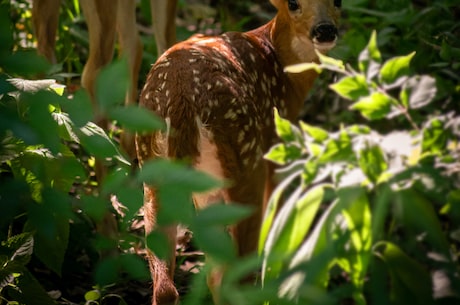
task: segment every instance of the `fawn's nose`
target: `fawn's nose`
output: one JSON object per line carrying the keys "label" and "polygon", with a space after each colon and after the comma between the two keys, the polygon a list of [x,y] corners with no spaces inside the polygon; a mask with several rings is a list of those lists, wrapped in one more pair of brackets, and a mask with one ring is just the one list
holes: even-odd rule
{"label": "fawn's nose", "polygon": [[314,26],[311,32],[311,36],[313,40],[314,41],[318,43],[325,43],[334,42],[336,39],[338,35],[338,31],[335,25],[331,23],[329,23],[323,22],[318,24]]}

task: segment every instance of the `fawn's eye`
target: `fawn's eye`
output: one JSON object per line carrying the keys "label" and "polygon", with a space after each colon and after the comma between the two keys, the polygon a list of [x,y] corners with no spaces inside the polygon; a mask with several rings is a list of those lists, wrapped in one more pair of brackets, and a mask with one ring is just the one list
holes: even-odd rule
{"label": "fawn's eye", "polygon": [[295,11],[299,9],[300,8],[299,4],[297,0],[288,0],[288,7],[290,11]]}
{"label": "fawn's eye", "polygon": [[338,8],[340,8],[342,4],[342,1],[340,0],[334,0],[334,6]]}

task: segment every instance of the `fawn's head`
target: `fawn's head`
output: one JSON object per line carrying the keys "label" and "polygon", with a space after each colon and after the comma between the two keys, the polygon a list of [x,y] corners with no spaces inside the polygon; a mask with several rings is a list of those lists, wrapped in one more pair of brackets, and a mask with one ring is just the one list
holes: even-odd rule
{"label": "fawn's head", "polygon": [[289,30],[283,32],[286,37],[276,37],[275,39],[281,40],[285,43],[289,43],[291,48],[301,61],[310,61],[314,59],[310,56],[315,52],[307,52],[314,49],[324,53],[328,51],[335,46],[338,34],[337,25],[340,13],[341,0],[271,0],[272,4],[278,9],[278,22],[282,22],[285,28],[288,26]]}

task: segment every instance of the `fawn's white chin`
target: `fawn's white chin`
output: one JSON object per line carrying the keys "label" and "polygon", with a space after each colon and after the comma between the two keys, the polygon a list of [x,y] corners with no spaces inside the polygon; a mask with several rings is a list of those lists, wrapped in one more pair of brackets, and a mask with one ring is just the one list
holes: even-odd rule
{"label": "fawn's white chin", "polygon": [[331,42],[326,42],[320,43],[315,41],[314,44],[314,48],[318,50],[319,52],[323,53],[328,51],[332,49],[336,44],[336,40],[335,40]]}

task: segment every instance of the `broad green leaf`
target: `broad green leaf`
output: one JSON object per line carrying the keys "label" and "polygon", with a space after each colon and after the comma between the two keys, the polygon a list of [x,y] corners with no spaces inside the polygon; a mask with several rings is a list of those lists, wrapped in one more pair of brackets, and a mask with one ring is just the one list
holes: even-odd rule
{"label": "broad green leaf", "polygon": [[109,210],[108,199],[94,196],[85,195],[81,195],[81,206],[84,213],[97,223],[103,220],[104,217]]}
{"label": "broad green leaf", "polygon": [[302,121],[300,121],[300,128],[307,134],[312,137],[315,142],[321,143],[327,139],[329,135],[327,131],[321,128],[314,126],[308,124]]}
{"label": "broad green leaf", "polygon": [[117,282],[118,275],[120,270],[119,262],[117,257],[107,257],[100,261],[98,265],[95,267],[94,276],[96,283],[101,286],[106,286],[113,283]]}
{"label": "broad green leaf", "polygon": [[145,108],[141,108],[137,106],[119,106],[111,108],[108,112],[109,117],[117,121],[125,128],[132,132],[144,132],[151,131],[160,130],[164,129],[164,123],[161,119]]}
{"label": "broad green leaf", "polygon": [[97,77],[95,84],[95,98],[100,109],[103,113],[107,113],[112,107],[123,104],[127,93],[130,82],[129,81],[129,73],[127,61],[126,58],[116,61],[101,69]]}
{"label": "broad green leaf", "polygon": [[317,50],[315,50],[318,57],[321,63],[321,67],[325,67],[330,70],[337,71],[344,71],[345,69],[345,67],[343,61],[333,58],[323,54]]}
{"label": "broad green leaf", "polygon": [[295,140],[296,138],[296,133],[299,133],[295,126],[293,126],[289,120],[282,118],[281,117],[278,111],[275,107],[274,112],[274,116],[276,131],[277,135],[285,142],[290,142]]}
{"label": "broad green leaf", "polygon": [[60,97],[53,93],[44,91],[40,91],[35,94],[24,94],[22,101],[23,100],[29,106],[29,113],[34,115],[29,115],[29,123],[32,128],[39,138],[39,143],[30,143],[33,144],[43,144],[46,148],[50,149],[53,154],[59,153],[60,142],[58,129],[58,125],[53,118],[49,109],[50,104],[56,105],[59,104]]}
{"label": "broad green leaf", "polygon": [[174,186],[178,189],[185,190],[192,192],[202,192],[224,186],[224,182],[218,180],[203,172],[195,170],[183,164],[162,159],[157,159],[145,163],[142,167],[138,175],[138,180],[159,187],[166,185]]}
{"label": "broad green leaf", "polygon": [[195,220],[198,224],[206,226],[213,225],[224,225],[226,226],[235,224],[245,218],[246,218],[252,214],[253,210],[251,207],[241,205],[233,204],[213,204],[206,208],[198,212]]}
{"label": "broad green leaf", "polygon": [[33,274],[29,272],[26,268],[19,268],[15,271],[20,274],[16,279],[16,289],[9,289],[8,292],[9,297],[18,302],[18,304],[50,305],[54,305],[57,303],[49,295],[45,290],[40,282],[35,278]]}
{"label": "broad green leaf", "polygon": [[262,256],[262,252],[265,247],[266,240],[270,230],[277,211],[278,209],[279,203],[285,190],[287,189],[294,179],[298,177],[299,173],[295,172],[284,179],[275,189],[272,193],[266,207],[265,212],[262,223],[259,237],[258,250],[258,254]]}
{"label": "broad green leaf", "polygon": [[[335,256],[334,249],[334,244],[331,238],[332,234],[330,227],[331,223],[339,211],[340,201],[335,199],[327,208],[315,224],[313,230],[299,248],[289,263],[288,270],[298,269],[301,266],[310,266],[310,268],[303,273],[297,272],[286,278],[281,285],[280,290],[280,295],[289,295],[293,298],[297,297],[300,293],[301,287],[306,283],[325,287],[325,282],[328,276],[329,269]],[[266,270],[262,269],[262,280],[264,282]],[[307,274],[308,270],[311,272]]]}
{"label": "broad green leaf", "polygon": [[345,188],[338,191],[338,196],[343,204],[344,208],[342,214],[347,223],[347,230],[349,234],[350,245],[351,249],[346,252],[344,259],[347,260],[350,270],[348,274],[356,288],[355,296],[358,300],[362,298],[363,290],[370,258],[370,251],[372,243],[371,214],[368,198],[363,188]]}
{"label": "broad green leaf", "polygon": [[322,72],[322,70],[321,65],[314,63],[302,63],[298,64],[292,65],[286,67],[284,70],[284,72],[291,73],[301,73],[310,70],[315,70],[318,74]]}
{"label": "broad green leaf", "polygon": [[[33,253],[34,239],[32,233],[28,232],[24,232],[14,236],[10,237],[6,240],[2,241],[2,248],[6,247],[11,254],[8,255],[11,256],[7,259],[10,261],[14,261],[24,266],[29,262],[31,258]],[[0,289],[3,288],[0,284]],[[0,283],[2,280],[0,277]]]}
{"label": "broad green leaf", "polygon": [[[447,257],[449,256],[449,244],[442,229],[440,221],[433,207],[433,203],[429,201],[425,196],[414,190],[410,189],[402,190],[394,194],[397,200],[395,201],[396,215],[399,216],[403,224],[409,228],[418,232],[426,235],[425,239],[429,243],[438,251]],[[418,211],[415,214],[414,211]]]}
{"label": "broad green leaf", "polygon": [[118,167],[112,170],[111,170],[105,175],[104,179],[101,184],[101,194],[109,198],[111,194],[112,194],[121,188],[130,183],[129,178],[130,168],[126,167]]}
{"label": "broad green leaf", "polygon": [[417,109],[423,107],[427,105],[433,101],[436,95],[437,91],[436,83],[436,79],[430,76],[426,75],[416,76],[410,79],[408,82],[407,88],[410,90],[409,104],[411,109]]}
{"label": "broad green leaf", "polygon": [[362,115],[366,118],[370,120],[374,120],[383,118],[390,113],[391,107],[395,102],[391,97],[386,94],[382,92],[375,92],[370,95],[366,97],[361,99],[357,102],[351,105],[350,108],[351,109],[360,111]]}
{"label": "broad green leaf", "polygon": [[213,261],[224,262],[231,262],[237,258],[236,248],[233,243],[232,239],[224,226],[203,226],[196,224],[191,226],[191,229],[194,233],[194,238],[199,248],[205,252]]}
{"label": "broad green leaf", "polygon": [[272,147],[264,156],[264,158],[273,162],[280,165],[284,165],[297,159],[301,157],[302,153],[301,149],[294,145],[289,145],[281,143]]}
{"label": "broad green leaf", "polygon": [[157,188],[156,189],[156,200],[159,207],[157,215],[157,224],[160,226],[168,226],[180,223],[188,226],[193,221],[194,213],[194,206],[192,196],[193,191],[187,185],[177,186],[173,184],[164,184]]}
{"label": "broad green leaf", "polygon": [[30,230],[36,232],[35,236],[34,253],[45,265],[60,276],[62,265],[67,247],[69,235],[69,220],[71,216],[70,204],[67,197],[63,194],[50,189],[43,190],[43,203],[39,204],[31,204],[28,209],[28,215],[29,223],[25,226]]}
{"label": "broad green leaf", "polygon": [[350,160],[350,158],[354,158],[352,150],[351,140],[346,130],[341,129],[336,136],[330,138],[326,143],[325,148],[322,154],[319,158],[320,162],[324,163],[336,161]]}
{"label": "broad green leaf", "polygon": [[59,134],[62,139],[66,141],[72,141],[78,143],[79,143],[79,140],[77,136],[74,131],[74,127],[72,122],[69,117],[66,113],[58,112],[56,112],[52,114],[52,115],[54,119],[57,123],[59,127]]}
{"label": "broad green leaf", "polygon": [[100,299],[101,297],[101,292],[98,290],[91,290],[87,292],[86,292],[84,296],[85,300],[88,301],[96,301]]}
{"label": "broad green leaf", "polygon": [[50,64],[43,56],[39,55],[36,51],[31,49],[27,50],[17,50],[14,52],[7,52],[8,56],[3,55],[1,60],[2,66],[2,70],[4,73],[31,77],[45,74],[50,68]]}
{"label": "broad green leaf", "polygon": [[354,135],[352,134],[359,135],[366,135],[371,133],[371,129],[368,126],[364,125],[353,125],[346,127],[346,131],[347,130],[349,134]]}
{"label": "broad green leaf", "polygon": [[264,250],[265,261],[265,268],[269,270],[270,277],[276,277],[281,270],[282,262],[278,260],[270,260],[280,255],[288,255],[294,252],[303,240],[310,227],[324,196],[324,185],[319,185],[304,193],[300,187],[294,192],[281,209],[274,221],[269,234],[267,238]]}
{"label": "broad green leaf", "polygon": [[125,272],[129,275],[131,279],[144,281],[151,279],[150,273],[148,269],[144,259],[138,255],[133,253],[126,253],[128,254],[123,254],[119,256],[119,262],[121,271]]}
{"label": "broad green leaf", "polygon": [[449,138],[449,133],[446,129],[443,122],[439,118],[434,118],[423,128],[422,153],[428,152],[437,154],[441,154],[446,149]]}
{"label": "broad green leaf", "polygon": [[338,94],[343,97],[350,100],[355,101],[359,100],[359,99],[369,95],[369,90],[368,85],[366,79],[363,75],[359,74],[357,75],[344,77],[334,84],[330,85],[330,88]]}
{"label": "broad green leaf", "polygon": [[138,212],[143,205],[143,193],[141,188],[137,185],[127,185],[113,192],[116,196],[118,201],[126,207],[125,211],[124,209],[125,214],[124,218],[125,222],[131,221]]}
{"label": "broad green leaf", "polygon": [[391,285],[390,298],[395,304],[407,304],[411,303],[418,304],[432,304],[432,288],[431,277],[428,271],[418,262],[413,259],[405,253],[395,244],[388,242],[379,242],[374,247],[374,254],[381,258],[383,260],[390,272]]}
{"label": "broad green leaf", "polygon": [[376,145],[372,145],[370,146],[366,145],[363,149],[359,151],[359,155],[358,159],[359,165],[361,169],[368,178],[371,181],[375,184],[379,179],[382,173],[387,170],[388,166],[385,159],[384,155],[380,147]]}
{"label": "broad green leaf", "polygon": [[378,48],[377,41],[377,34],[375,30],[374,29],[371,36],[367,46],[360,54],[359,57],[359,68],[361,72],[368,72],[369,67],[370,67],[372,62],[377,63],[381,63],[381,54]]}
{"label": "broad green leaf", "polygon": [[54,79],[29,80],[18,78],[9,78],[11,79],[7,79],[7,81],[19,90],[24,92],[35,93],[39,91],[49,89],[51,85],[56,84],[56,80]]}
{"label": "broad green leaf", "polygon": [[61,108],[68,114],[71,121],[75,126],[76,128],[80,128],[86,125],[88,122],[93,121],[94,117],[94,111],[90,96],[86,91],[81,89],[81,90],[76,91],[72,98],[73,99],[65,98],[61,100]]}
{"label": "broad green leaf", "polygon": [[146,237],[146,244],[147,248],[155,254],[158,258],[165,260],[169,259],[172,253],[170,252],[172,248],[168,239],[164,232],[161,232],[157,230],[154,230],[154,231],[147,234]]}
{"label": "broad green leaf", "polygon": [[310,185],[311,182],[314,181],[317,176],[319,168],[319,166],[318,162],[312,161],[309,161],[305,162],[304,170],[302,172],[302,181],[303,185]]}
{"label": "broad green leaf", "polygon": [[122,155],[118,148],[101,127],[91,122],[90,122],[76,132],[84,149],[85,149],[92,155],[98,158],[104,159],[107,158],[115,158],[124,163],[128,165],[130,164]]}
{"label": "broad green leaf", "polygon": [[409,66],[412,59],[415,54],[415,51],[405,56],[400,56],[392,58],[386,61],[383,65],[380,71],[380,80],[387,84],[391,84],[401,77],[405,75],[409,72]]}

